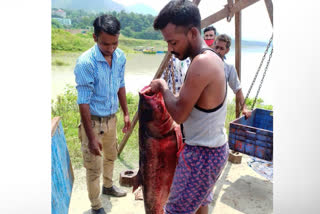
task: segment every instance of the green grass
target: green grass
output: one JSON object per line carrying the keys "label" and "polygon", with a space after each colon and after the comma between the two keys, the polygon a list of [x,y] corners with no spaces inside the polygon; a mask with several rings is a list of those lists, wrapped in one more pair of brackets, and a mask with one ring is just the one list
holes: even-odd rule
{"label": "green grass", "polygon": [[[72,163],[75,168],[78,168],[82,166],[82,156],[80,142],[78,136],[78,126],[80,122],[80,117],[77,102],[76,104],[77,96],[75,88],[69,85],[65,88],[65,93],[61,95],[54,101],[52,99],[52,118],[59,115],[61,118],[66,140]],[[138,167],[139,151],[138,145],[139,140],[138,133],[139,121],[135,127],[128,141],[116,163],[118,167],[115,171],[116,174],[127,168],[133,169]],[[138,108],[139,97],[128,92],[127,97],[127,101],[131,121]],[[225,127],[229,132],[229,123],[235,119],[235,100],[227,103],[227,113]],[[118,142],[120,143],[124,135],[122,132],[123,124],[123,115],[120,109],[117,114],[118,121],[117,126],[117,134]],[[257,108],[272,110],[272,106],[264,104],[262,99],[258,99],[256,105]],[[248,108],[253,101],[253,99],[248,99],[246,103]]]}
{"label": "green grass", "polygon": [[[68,85],[65,90],[64,94],[58,96],[56,100],[52,100],[51,110],[51,114],[52,118],[58,116],[62,117],[61,118],[66,140],[72,163],[75,168],[81,167],[82,163],[82,159],[81,146],[78,135],[78,126],[80,122],[80,116],[78,106],[76,101],[77,99],[77,94],[75,88],[69,85]],[[128,141],[126,146],[121,154],[120,159],[124,165],[132,166],[130,168],[137,167],[138,149],[138,122]],[[138,103],[138,96],[135,96],[128,92],[127,97],[128,108],[130,115],[131,121],[137,109]],[[119,144],[124,135],[122,132],[123,124],[124,124],[122,111],[118,111],[117,116],[118,120],[117,127],[117,136]]]}
{"label": "green grass", "polygon": [[67,63],[64,61],[56,59],[57,60],[52,61],[52,65],[55,66],[67,66],[71,64]]}
{"label": "green grass", "polygon": [[72,51],[70,52],[79,51],[84,51],[88,49],[93,46],[94,42],[92,36],[90,38],[88,33],[88,35],[75,34],[75,35],[62,29],[58,29],[52,28],[51,35],[51,45],[52,51]]}
{"label": "green grass", "polygon": [[[61,50],[63,51],[54,51],[52,54],[52,65],[55,66],[74,66],[77,59],[83,52],[78,52],[80,51],[74,52],[65,51]],[[57,63],[58,61],[58,63],[63,62],[63,64],[59,65],[55,64]]]}

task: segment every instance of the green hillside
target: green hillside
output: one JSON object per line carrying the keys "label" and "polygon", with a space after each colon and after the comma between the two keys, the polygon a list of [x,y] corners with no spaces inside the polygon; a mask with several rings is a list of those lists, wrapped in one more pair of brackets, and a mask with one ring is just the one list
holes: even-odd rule
{"label": "green hillside", "polygon": [[[92,31],[85,34],[73,34],[64,30],[65,29],[60,29],[52,28],[52,41],[51,46],[52,52],[60,51],[77,52],[81,51],[85,51],[90,48],[94,45],[94,41],[92,37]],[[124,36],[120,34],[119,43],[119,48],[123,50],[124,52],[129,53],[135,52],[134,49],[138,47],[153,47],[157,50],[166,50],[167,46],[166,42],[162,40],[148,40],[129,38]]]}

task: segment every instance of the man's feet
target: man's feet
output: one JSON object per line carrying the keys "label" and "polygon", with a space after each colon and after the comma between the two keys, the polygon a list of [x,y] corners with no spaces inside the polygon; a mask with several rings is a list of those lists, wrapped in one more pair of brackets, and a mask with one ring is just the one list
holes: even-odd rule
{"label": "man's feet", "polygon": [[107,188],[103,186],[102,189],[102,194],[104,194],[116,197],[121,197],[126,196],[127,193],[114,185],[112,187],[108,188]]}
{"label": "man's feet", "polygon": [[103,209],[105,208],[101,208],[97,210],[93,209],[91,209],[91,213],[94,214],[106,214],[105,210]]}

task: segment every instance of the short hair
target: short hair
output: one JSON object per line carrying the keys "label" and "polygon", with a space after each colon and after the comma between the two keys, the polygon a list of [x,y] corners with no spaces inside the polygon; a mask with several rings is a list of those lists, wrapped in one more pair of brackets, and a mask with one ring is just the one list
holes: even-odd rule
{"label": "short hair", "polygon": [[214,32],[216,36],[216,28],[213,26],[209,26],[204,29],[204,33],[206,33],[208,31],[214,31]]}
{"label": "short hair", "polygon": [[118,20],[118,19],[111,15],[103,15],[96,18],[93,23],[94,29],[94,34],[98,37],[100,33],[102,31],[111,35],[116,35],[120,33],[120,23]]}
{"label": "short hair", "polygon": [[168,23],[171,23],[177,26],[181,26],[190,28],[192,27],[196,27],[201,33],[201,18],[199,10],[197,6],[193,3],[188,0],[171,0],[160,12],[154,21],[153,26],[155,30],[160,30],[166,27]]}
{"label": "short hair", "polygon": [[217,36],[215,40],[218,41],[226,42],[226,48],[229,49],[231,45],[231,39],[228,35],[224,34],[221,34]]}

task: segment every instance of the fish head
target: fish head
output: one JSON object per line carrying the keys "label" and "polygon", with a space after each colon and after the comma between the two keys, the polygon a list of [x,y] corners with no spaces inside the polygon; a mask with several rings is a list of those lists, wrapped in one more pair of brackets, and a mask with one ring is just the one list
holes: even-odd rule
{"label": "fish head", "polygon": [[147,123],[149,129],[157,129],[157,132],[164,134],[171,129],[173,121],[170,115],[165,106],[164,100],[161,92],[156,93],[152,92],[150,87],[146,85],[139,93],[140,98],[139,103],[139,119],[140,123]]}

